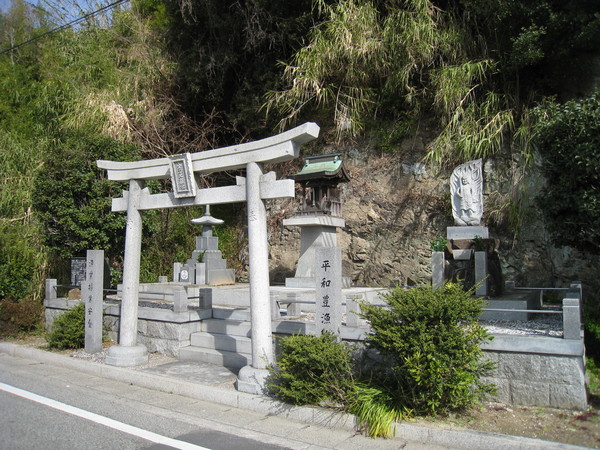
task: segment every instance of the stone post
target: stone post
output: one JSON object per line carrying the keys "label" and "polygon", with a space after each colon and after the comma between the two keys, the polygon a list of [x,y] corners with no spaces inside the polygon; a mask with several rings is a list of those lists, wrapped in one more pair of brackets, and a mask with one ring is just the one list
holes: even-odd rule
{"label": "stone post", "polygon": [[276,320],[281,318],[280,305],[279,301],[280,297],[278,293],[272,292],[271,292],[270,296],[271,314],[273,319]]}
{"label": "stone post", "polygon": [[359,315],[361,310],[360,307],[360,303],[361,297],[356,295],[347,295],[346,298],[346,326],[351,327],[358,327],[362,325],[362,320]]}
{"label": "stone post", "polygon": [[129,184],[125,249],[123,279],[123,292],[121,302],[119,345],[110,347],[106,359],[107,364],[118,366],[133,366],[148,363],[148,354],[145,346],[137,343],[138,298],[139,294],[139,276],[141,253],[142,223],[141,214],[138,209],[142,190],[144,185],[143,180],[132,179]]}
{"label": "stone post", "polygon": [[199,308],[202,310],[212,309],[212,288],[199,288]]}
{"label": "stone post", "polygon": [[251,162],[246,165],[246,189],[249,253],[249,281],[250,289],[252,364],[241,369],[238,375],[237,389],[244,392],[255,393],[262,393],[265,388],[266,378],[269,374],[267,367],[274,363],[274,357],[272,340],[270,295],[268,261],[268,251],[266,209],[260,193],[260,184],[263,173],[262,164]]}
{"label": "stone post", "polygon": [[45,297],[44,306],[48,306],[49,302],[57,298],[57,280],[55,279],[46,279],[45,282]]}
{"label": "stone post", "polygon": [[444,286],[445,264],[445,255],[443,251],[432,251],[432,284],[433,290]]}
{"label": "stone post", "polygon": [[580,314],[582,321],[583,319],[583,312],[584,314],[583,307],[584,309],[583,300],[583,285],[581,281],[573,281],[570,285],[570,289],[574,289],[578,292],[579,296],[580,304]]}
{"label": "stone post", "polygon": [[578,288],[573,288],[568,290],[563,302],[563,339],[572,339],[577,340],[581,339],[581,319],[580,306],[581,302],[579,290]]}
{"label": "stone post", "polygon": [[103,305],[104,258],[104,250],[88,250],[86,257],[86,278],[82,285],[82,297],[85,307],[85,349],[86,353],[97,353],[102,351],[102,331],[103,325],[102,321],[103,313],[102,309]]}
{"label": "stone post", "polygon": [[174,313],[185,312],[188,310],[188,298],[186,289],[182,286],[175,286],[173,293],[173,306],[174,304],[173,311]]}
{"label": "stone post", "polygon": [[475,275],[476,295],[480,296],[484,296],[488,295],[488,283],[487,279],[488,273],[488,263],[487,252],[483,251],[474,251],[475,267]]}

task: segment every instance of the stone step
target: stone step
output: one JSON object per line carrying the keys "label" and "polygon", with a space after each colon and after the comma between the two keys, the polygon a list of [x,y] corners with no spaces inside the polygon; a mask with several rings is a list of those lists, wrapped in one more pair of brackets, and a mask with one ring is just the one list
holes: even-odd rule
{"label": "stone step", "polygon": [[247,337],[237,336],[231,336],[220,334],[212,334],[204,332],[196,332],[191,334],[191,346],[196,347],[242,353],[243,354],[252,354],[251,339]]}
{"label": "stone step", "polygon": [[226,319],[228,320],[220,319],[213,319],[203,320],[201,332],[202,331],[212,334],[221,334],[235,336],[251,337],[251,323],[247,321]]}
{"label": "stone step", "polygon": [[205,362],[230,368],[239,369],[247,365],[251,364],[251,355],[219,350],[210,349],[188,346],[179,349],[179,359],[181,360]]}
{"label": "stone step", "polygon": [[249,308],[231,308],[218,306],[214,306],[212,315],[213,319],[229,319],[239,321],[251,321],[251,316]]}

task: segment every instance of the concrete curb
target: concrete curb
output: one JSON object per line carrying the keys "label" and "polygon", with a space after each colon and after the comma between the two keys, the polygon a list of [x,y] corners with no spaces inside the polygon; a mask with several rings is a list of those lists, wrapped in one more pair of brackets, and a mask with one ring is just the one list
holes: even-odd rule
{"label": "concrete curb", "polygon": [[[254,395],[148,373],[142,371],[96,363],[46,351],[4,342],[0,342],[0,353],[67,368],[92,375],[132,384],[136,386],[211,402],[261,413],[266,415],[282,417],[327,427],[355,430],[356,418],[352,415],[323,408],[291,406],[262,395]],[[401,423],[396,426],[396,438],[411,441],[463,449],[583,449],[583,447],[535,439],[479,431],[436,428]]]}

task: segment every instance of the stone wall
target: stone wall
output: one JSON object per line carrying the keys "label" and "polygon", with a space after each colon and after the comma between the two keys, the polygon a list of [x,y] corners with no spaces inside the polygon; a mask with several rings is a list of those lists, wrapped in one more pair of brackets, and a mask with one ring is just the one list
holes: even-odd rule
{"label": "stone wall", "polygon": [[[137,342],[145,345],[149,352],[157,352],[174,357],[178,357],[180,348],[190,345],[190,337],[191,333],[202,330],[202,319],[210,317],[210,310],[191,310],[181,313],[175,313],[170,310],[156,308],[140,307],[138,311],[139,316]],[[103,325],[106,336],[116,342],[119,335],[120,305],[112,303],[104,303],[103,310]],[[61,298],[46,301],[45,317],[46,321],[46,329],[50,330],[53,322],[57,317],[78,304],[81,300],[69,300]]]}
{"label": "stone wall", "polygon": [[483,346],[485,358],[495,362],[498,367],[483,380],[497,385],[497,395],[494,399],[503,403],[520,405],[578,409],[583,411],[587,406],[585,379],[585,366],[583,341],[533,336],[496,336],[492,342]]}
{"label": "stone wall", "polygon": [[[583,410],[587,407],[584,349],[583,340],[579,339],[570,340],[557,337],[502,335],[494,335],[492,341],[482,345],[483,358],[497,363],[495,370],[482,379],[497,386],[497,395],[489,400],[512,405],[550,407]],[[272,328],[277,339],[287,335],[299,333],[314,334],[314,323],[286,322],[280,322]],[[344,341],[349,342],[359,351],[364,348],[364,340],[369,328],[342,327],[341,336]],[[364,364],[369,365],[371,360],[380,362],[380,358],[371,351],[365,353],[366,359]]]}

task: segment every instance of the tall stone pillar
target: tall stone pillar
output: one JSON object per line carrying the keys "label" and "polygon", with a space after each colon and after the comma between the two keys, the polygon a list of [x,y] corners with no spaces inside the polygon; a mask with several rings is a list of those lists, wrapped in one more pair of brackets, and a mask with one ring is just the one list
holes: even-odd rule
{"label": "tall stone pillar", "polygon": [[148,363],[148,353],[145,346],[137,343],[138,298],[139,294],[139,277],[141,253],[142,223],[141,214],[138,209],[142,190],[144,186],[144,181],[131,179],[129,185],[127,212],[127,218],[123,278],[123,290],[121,302],[119,345],[110,347],[106,359],[107,364],[118,366],[133,366]]}
{"label": "tall stone pillar", "polygon": [[246,182],[246,190],[249,251],[249,273],[252,340],[252,365],[243,367],[238,374],[237,389],[241,391],[258,394],[264,391],[266,378],[269,374],[267,366],[274,363],[274,357],[272,340],[269,276],[268,265],[268,251],[266,209],[260,194],[260,183],[263,172],[261,165],[255,162],[247,163]]}

